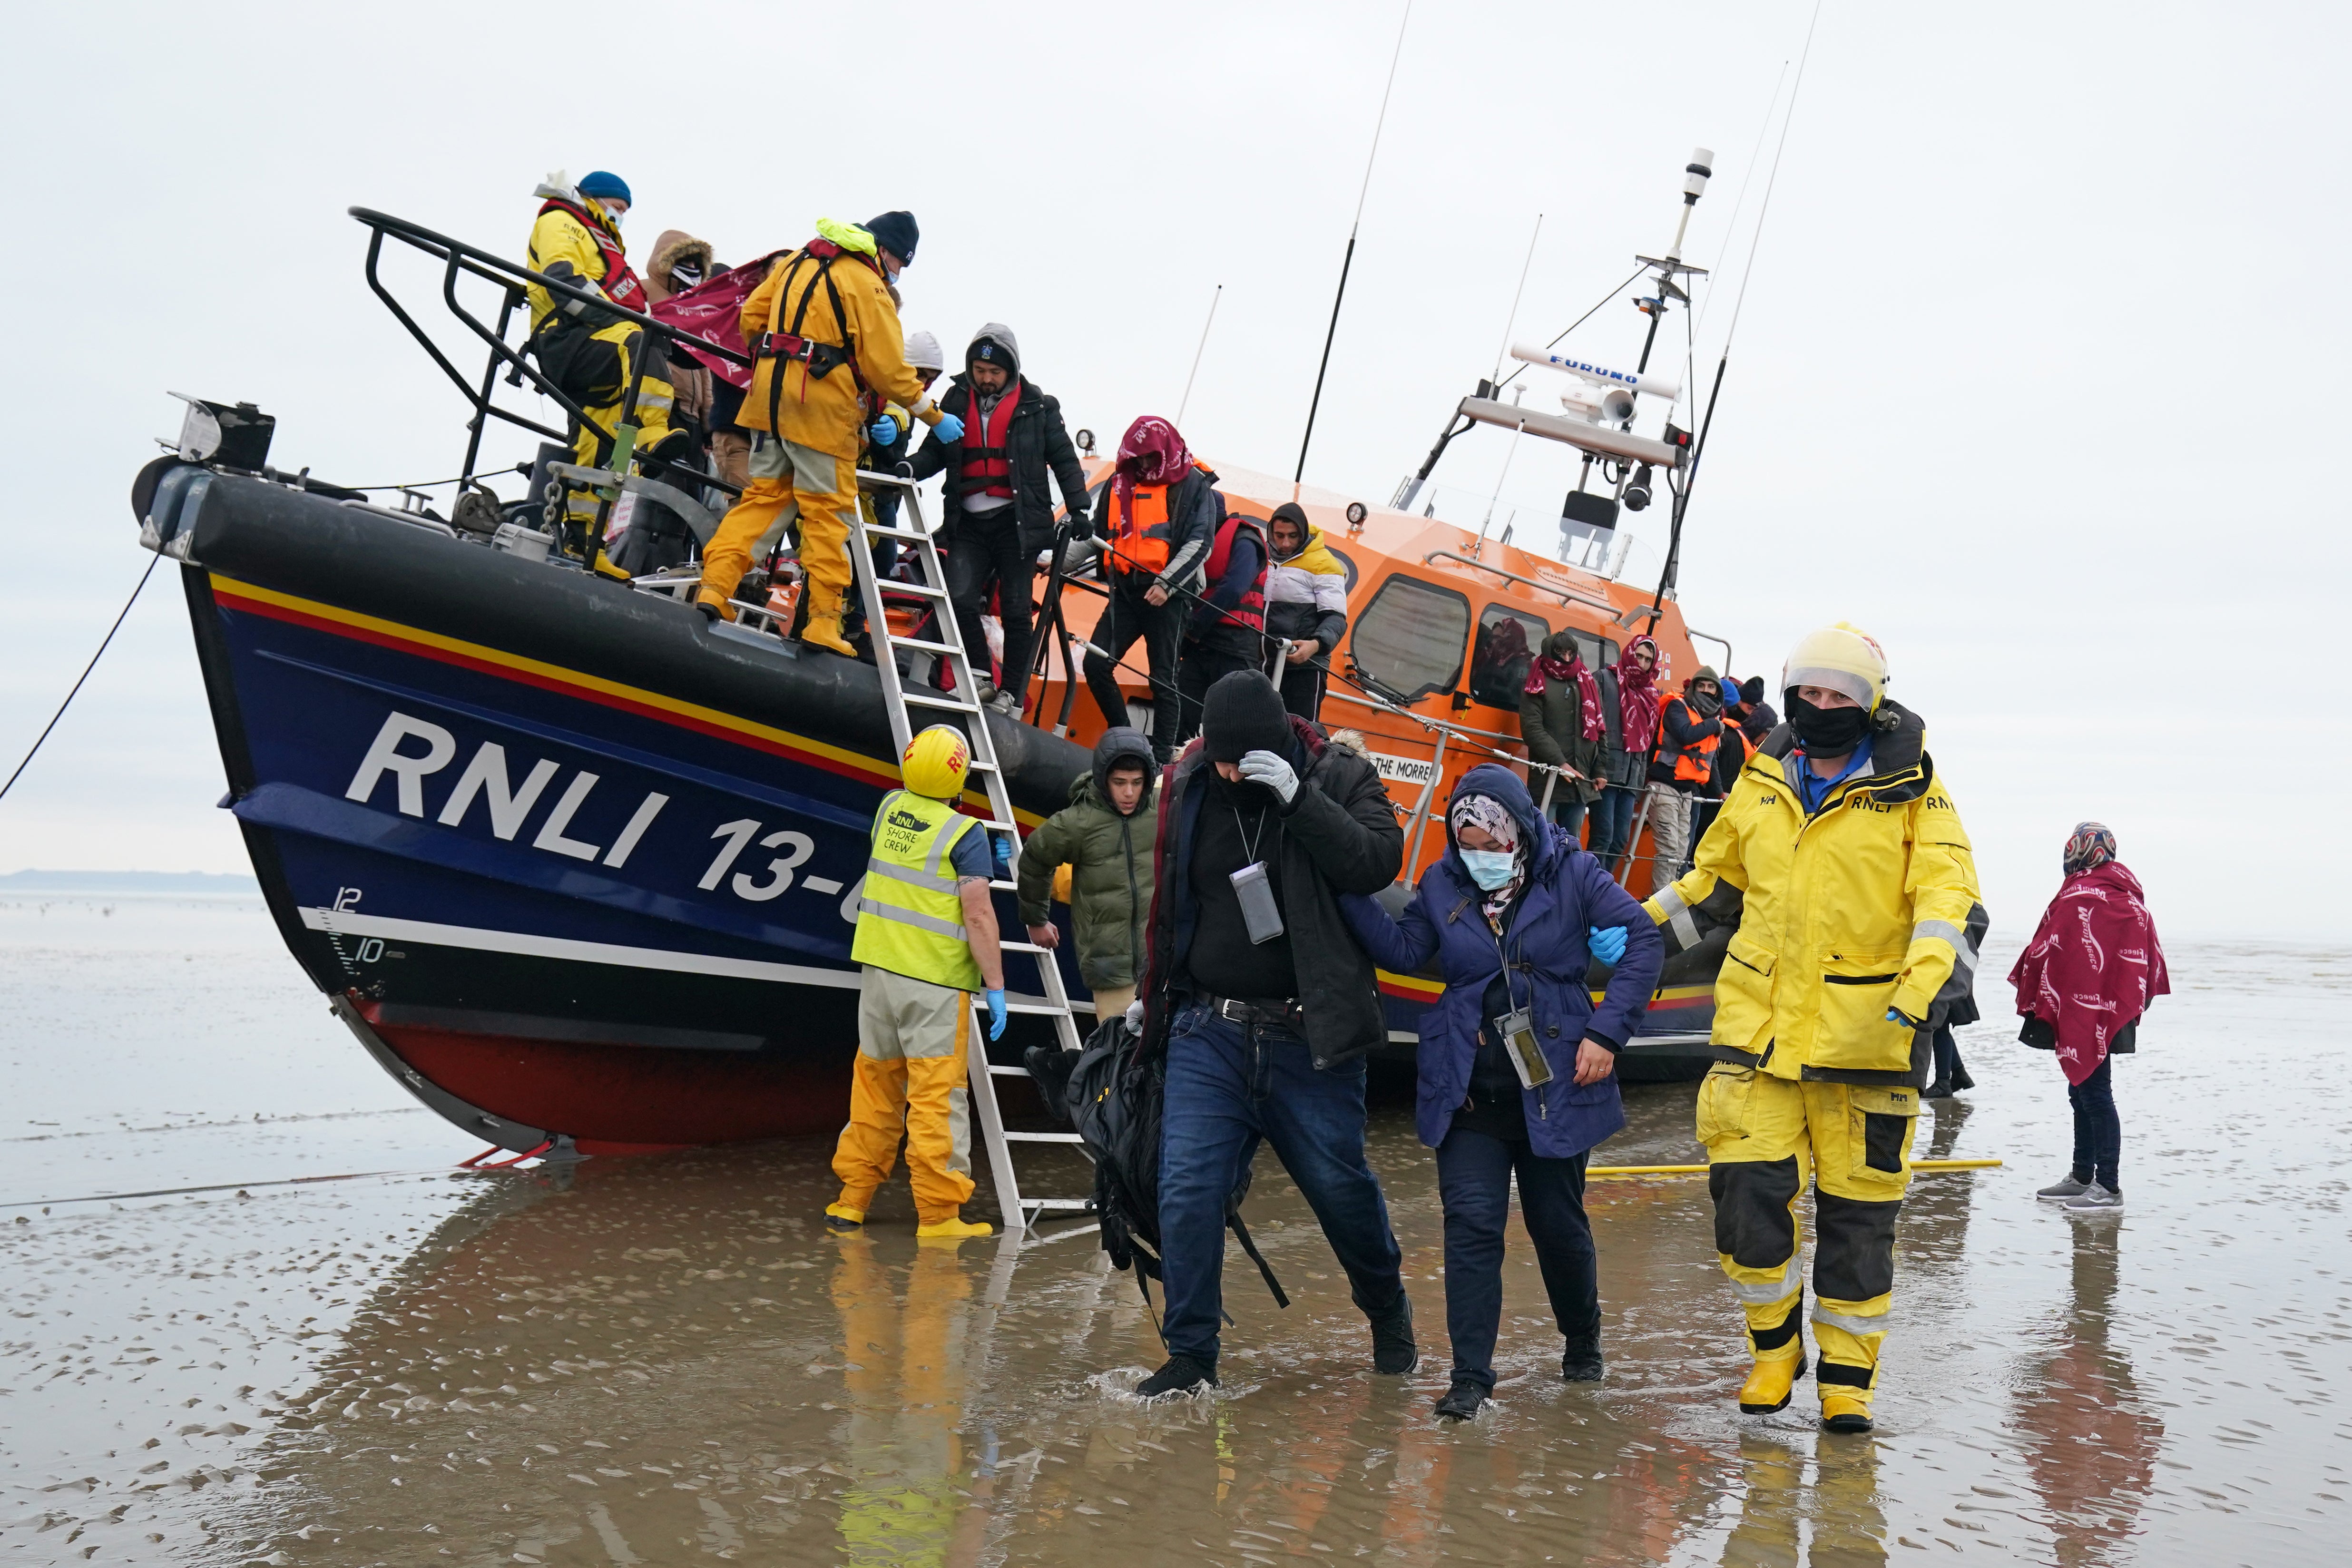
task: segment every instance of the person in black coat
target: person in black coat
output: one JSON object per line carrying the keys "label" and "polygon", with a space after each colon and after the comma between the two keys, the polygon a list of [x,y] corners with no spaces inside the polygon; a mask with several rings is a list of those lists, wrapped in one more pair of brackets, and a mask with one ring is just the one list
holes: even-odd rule
{"label": "person in black coat", "polygon": [[1373,962],[1351,934],[1338,897],[1386,889],[1402,865],[1402,834],[1373,764],[1286,711],[1279,691],[1260,671],[1227,675],[1208,692],[1202,733],[1171,771],[1163,793],[1139,1049],[1165,1054],[1160,1214],[1168,1362],[1136,1391],[1148,1398],[1216,1383],[1226,1204],[1262,1141],[1270,1144],[1311,1205],[1372,1330],[1374,1371],[1401,1376],[1417,1365],[1411,1310],[1382,1193],[1364,1156],[1366,1054],[1387,1037]]}
{"label": "person in black coat", "polygon": [[[994,701],[1007,712],[1018,708],[1030,662],[1035,559],[1051,542],[1055,528],[1048,476],[1057,482],[1065,509],[1075,518],[1087,510],[1087,483],[1057,401],[1021,374],[1016,340],[1008,327],[985,323],[967,347],[964,373],[955,376],[939,405],[963,422],[960,439],[943,443],[934,431],[911,462],[914,479],[949,472],[939,542],[947,548],[946,582],[982,702]],[[996,589],[1003,638],[1003,677],[1008,688],[1002,700],[986,675],[992,660],[981,623],[991,586]]]}

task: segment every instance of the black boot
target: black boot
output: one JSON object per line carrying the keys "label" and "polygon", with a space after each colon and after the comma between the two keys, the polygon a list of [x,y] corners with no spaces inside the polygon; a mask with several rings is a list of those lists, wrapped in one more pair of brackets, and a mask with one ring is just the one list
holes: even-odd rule
{"label": "black boot", "polygon": [[1135,1391],[1137,1397],[1146,1399],[1196,1392],[1205,1387],[1213,1388],[1218,1384],[1213,1369],[1186,1355],[1174,1354],[1154,1373],[1140,1384]]}
{"label": "black boot", "polygon": [[1434,1414],[1441,1417],[1459,1421],[1474,1419],[1481,1407],[1490,1397],[1486,1387],[1470,1378],[1456,1376],[1446,1393],[1434,1403]]}
{"label": "black boot", "polygon": [[1369,1315],[1373,1339],[1373,1371],[1383,1374],[1402,1375],[1412,1373],[1419,1363],[1410,1298],[1401,1291],[1396,1301],[1384,1314]]}
{"label": "black boot", "polygon": [[1950,1087],[1956,1090],[1970,1089],[1976,1086],[1974,1080],[1966,1068],[1964,1063],[1955,1062],[1950,1079]]}
{"label": "black boot", "polygon": [[1946,1077],[1938,1077],[1920,1092],[1922,1100],[1951,1098],[1953,1093],[1953,1080]]}
{"label": "black boot", "polygon": [[1570,1342],[1564,1352],[1561,1366],[1563,1380],[1571,1383],[1601,1381],[1604,1374],[1603,1358],[1597,1336],[1589,1341]]}

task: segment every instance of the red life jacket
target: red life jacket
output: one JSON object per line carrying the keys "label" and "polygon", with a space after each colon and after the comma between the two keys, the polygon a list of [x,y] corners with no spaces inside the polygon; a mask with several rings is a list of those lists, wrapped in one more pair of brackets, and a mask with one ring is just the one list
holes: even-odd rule
{"label": "red life jacket", "polygon": [[1010,500],[1013,497],[1008,443],[1010,426],[1022,388],[1018,376],[1012,380],[985,417],[979,411],[980,397],[975,390],[969,390],[961,447],[961,490],[965,499],[981,493]]}
{"label": "red life jacket", "polygon": [[1263,631],[1265,602],[1265,591],[1271,554],[1262,526],[1254,519],[1238,513],[1229,516],[1216,532],[1205,570],[1212,591],[1223,582],[1229,563],[1234,540],[1244,527],[1253,534],[1258,549],[1259,563],[1255,576],[1234,608],[1223,613],[1219,624],[1255,631]]}
{"label": "red life jacket", "polygon": [[587,232],[600,251],[604,271],[595,281],[613,302],[631,310],[645,312],[650,306],[641,283],[627,262],[616,235],[581,205],[552,197],[541,208],[541,216],[551,211],[560,211],[573,216]]}

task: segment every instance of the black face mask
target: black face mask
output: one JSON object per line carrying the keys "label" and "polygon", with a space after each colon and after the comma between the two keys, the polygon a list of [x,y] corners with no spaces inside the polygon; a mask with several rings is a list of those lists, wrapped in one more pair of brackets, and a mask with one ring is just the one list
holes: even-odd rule
{"label": "black face mask", "polygon": [[1788,721],[1810,756],[1830,759],[1849,755],[1871,728],[1869,712],[1857,706],[1829,708],[1816,707],[1791,689],[1787,693]]}

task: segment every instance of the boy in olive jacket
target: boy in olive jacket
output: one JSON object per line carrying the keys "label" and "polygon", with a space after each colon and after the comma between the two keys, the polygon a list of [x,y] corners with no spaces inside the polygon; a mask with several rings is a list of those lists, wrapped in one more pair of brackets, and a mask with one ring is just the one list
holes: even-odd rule
{"label": "boy in olive jacket", "polygon": [[1070,897],[1081,977],[1093,995],[1098,1021],[1120,1016],[1134,999],[1143,961],[1154,887],[1153,858],[1155,823],[1150,814],[1156,767],[1150,742],[1138,729],[1118,726],[1107,731],[1095,747],[1091,773],[1073,783],[1070,805],[1043,824],[1024,843],[1018,867],[1019,910],[1034,942],[1049,949],[1058,946],[1059,930],[1052,921],[1051,905],[1055,871],[1066,863],[1072,868]]}

